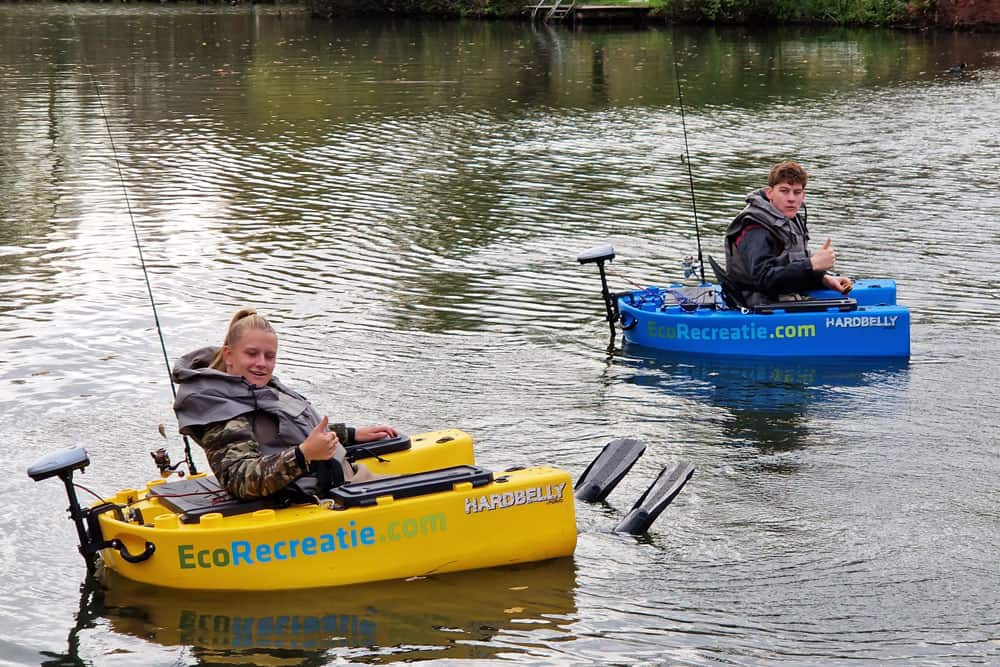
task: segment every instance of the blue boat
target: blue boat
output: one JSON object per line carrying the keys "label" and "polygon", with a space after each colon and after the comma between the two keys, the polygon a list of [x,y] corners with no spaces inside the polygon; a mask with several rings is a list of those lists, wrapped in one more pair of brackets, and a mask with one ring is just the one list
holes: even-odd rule
{"label": "blue boat", "polygon": [[599,267],[608,320],[613,338],[619,325],[627,342],[656,349],[688,354],[754,357],[908,358],[910,353],[910,314],[907,308],[896,303],[896,285],[894,280],[857,280],[848,297],[828,289],[809,293],[804,300],[775,302],[749,307],[739,302],[736,290],[726,289],[725,274],[710,257],[720,284],[704,283],[694,287],[672,284],[616,293],[609,292],[604,264],[615,257],[613,246],[606,245],[583,252],[577,259],[581,264],[594,263]]}

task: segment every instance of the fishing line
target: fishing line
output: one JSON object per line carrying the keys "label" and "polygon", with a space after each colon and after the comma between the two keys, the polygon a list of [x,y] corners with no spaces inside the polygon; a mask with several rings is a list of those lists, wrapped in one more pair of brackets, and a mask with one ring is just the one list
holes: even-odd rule
{"label": "fishing line", "polygon": [[[151,306],[165,364],[167,369],[169,384],[173,398],[176,399],[176,391],[170,373],[170,363],[158,314],[137,229],[122,169],[109,120],[103,101],[98,80],[91,66],[88,70],[95,87],[96,95],[106,128],[129,217]],[[197,472],[191,452],[190,444],[186,435],[182,436],[185,447],[185,455],[189,470],[193,474]]]}
{"label": "fishing line", "polygon": [[699,227],[697,213],[693,175],[691,168],[683,100],[679,67],[676,59],[674,62],[679,105],[680,109],[685,150],[684,159],[688,171],[696,235],[699,267],[701,282],[705,284],[704,262],[702,252]]}

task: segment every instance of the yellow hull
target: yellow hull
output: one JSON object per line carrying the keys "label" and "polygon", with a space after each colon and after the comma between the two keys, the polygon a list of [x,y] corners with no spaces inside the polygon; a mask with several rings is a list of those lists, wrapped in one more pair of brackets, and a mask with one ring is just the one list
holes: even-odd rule
{"label": "yellow hull", "polygon": [[[301,505],[231,516],[207,514],[197,523],[185,523],[157,497],[147,497],[150,489],[164,483],[157,479],[141,491],[124,490],[110,501],[129,505],[122,519],[107,511],[98,516],[104,539],[121,541],[133,555],[153,545],[155,550],[146,561],[127,562],[115,548],[101,551],[107,567],[132,580],[171,588],[209,590],[271,590],[325,587],[537,561],[573,554],[576,538],[573,490],[568,473],[554,468],[536,467],[495,474],[495,480],[481,487],[464,482],[447,491],[406,498],[380,497],[374,506],[331,509],[325,506]],[[388,462],[364,461],[377,472],[398,474],[472,463],[472,440],[467,434],[453,430],[414,437],[412,450],[387,455]]]}

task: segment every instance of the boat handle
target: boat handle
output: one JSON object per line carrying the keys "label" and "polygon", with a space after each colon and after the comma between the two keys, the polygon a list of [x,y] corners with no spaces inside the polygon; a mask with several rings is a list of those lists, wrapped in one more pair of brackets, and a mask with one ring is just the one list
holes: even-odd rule
{"label": "boat handle", "polygon": [[637,318],[630,314],[622,313],[620,317],[621,322],[623,330],[628,330],[632,329],[636,327],[638,322]]}
{"label": "boat handle", "polygon": [[110,546],[117,549],[123,559],[130,563],[140,563],[150,558],[155,551],[155,544],[146,541],[144,551],[136,555],[131,554],[124,543],[117,539],[112,539]]}

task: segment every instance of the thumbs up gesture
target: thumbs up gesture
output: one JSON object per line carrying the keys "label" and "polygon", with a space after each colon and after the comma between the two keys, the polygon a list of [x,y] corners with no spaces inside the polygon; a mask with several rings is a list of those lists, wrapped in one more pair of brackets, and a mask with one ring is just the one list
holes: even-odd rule
{"label": "thumbs up gesture", "polygon": [[328,417],[324,416],[317,426],[312,430],[304,442],[298,446],[307,461],[320,460],[329,460],[333,455],[339,442],[335,433],[328,430],[329,421]]}
{"label": "thumbs up gesture", "polygon": [[810,259],[812,269],[816,271],[827,271],[834,268],[836,259],[836,255],[831,246],[831,239],[827,238],[823,246],[812,255]]}

